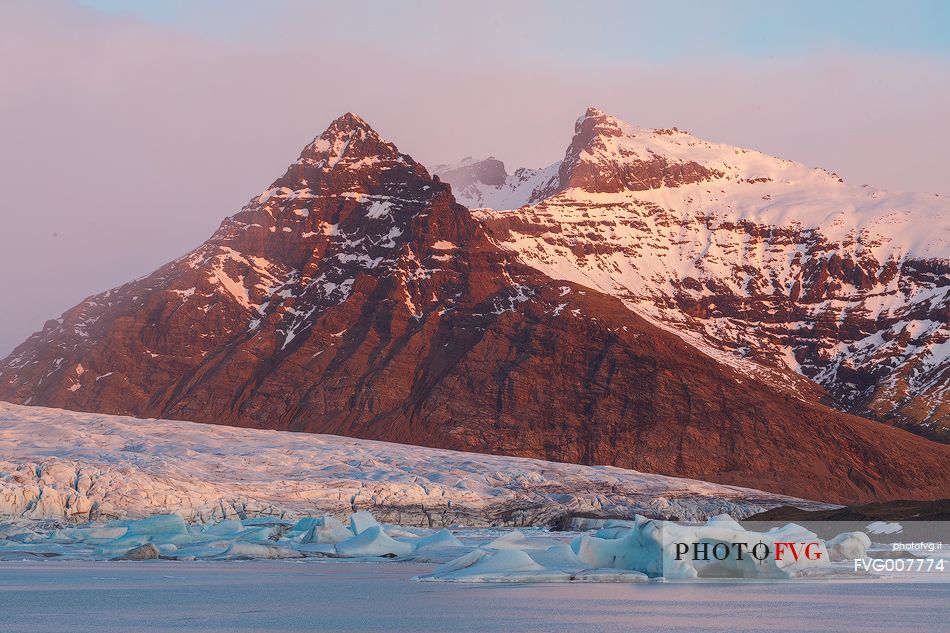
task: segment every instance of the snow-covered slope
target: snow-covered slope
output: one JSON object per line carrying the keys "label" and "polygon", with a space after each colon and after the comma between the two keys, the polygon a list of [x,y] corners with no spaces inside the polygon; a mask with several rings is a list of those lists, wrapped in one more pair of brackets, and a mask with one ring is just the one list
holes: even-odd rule
{"label": "snow-covered slope", "polygon": [[481,161],[468,157],[457,163],[437,165],[433,169],[433,174],[451,185],[457,201],[471,208],[510,209],[541,200],[556,187],[560,161],[541,169],[519,168],[513,174],[508,174],[503,163],[492,156]]}
{"label": "snow-covered slope", "polygon": [[699,519],[726,511],[738,518],[785,502],[804,507],[819,505],[742,488],[605,467],[592,467],[433,449],[323,435],[232,428],[168,420],[156,421],[0,403],[0,518],[54,518],[74,520],[141,517],[176,512],[191,521],[272,515],[288,517],[333,513],[341,516],[358,509],[371,509],[380,520],[419,525],[521,525],[547,522],[564,514],[587,512],[631,517],[636,512],[657,516]]}
{"label": "snow-covered slope", "polygon": [[834,174],[738,147],[708,142],[676,129],[648,129],[631,126],[593,108],[577,121],[574,138],[543,200],[526,194],[479,213],[501,242],[550,276],[575,281],[620,297],[628,306],[679,333],[703,350],[751,374],[802,389],[787,369],[810,378],[829,391],[843,409],[912,427],[926,435],[947,439],[950,422],[950,198],[931,194],[895,193],[845,183]]}

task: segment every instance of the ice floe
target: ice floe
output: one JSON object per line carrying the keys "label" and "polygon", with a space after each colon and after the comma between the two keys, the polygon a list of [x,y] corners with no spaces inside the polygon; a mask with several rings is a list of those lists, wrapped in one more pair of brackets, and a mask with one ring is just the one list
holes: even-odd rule
{"label": "ice floe", "polygon": [[570,542],[539,548],[516,531],[441,565],[419,581],[483,582],[549,582],[553,581],[642,582],[654,577],[669,580],[768,578],[784,579],[830,572],[832,560],[864,557],[871,543],[866,534],[859,532],[844,533],[824,542],[813,532],[793,523],[764,532],[747,531],[729,516],[723,515],[709,519],[704,525],[687,525],[637,516],[633,521],[619,521],[590,534],[579,535]]}
{"label": "ice floe", "polygon": [[729,516],[716,516],[699,525],[647,519],[639,515],[628,521],[613,521],[592,533],[554,533],[543,530],[491,530],[463,528],[433,530],[379,523],[370,512],[360,511],[349,516],[349,528],[332,516],[305,517],[293,522],[266,517],[189,525],[177,514],[60,528],[17,532],[12,524],[0,524],[0,560],[48,558],[141,561],[160,559],[183,561],[322,558],[366,560],[391,559],[438,564],[433,571],[416,578],[421,581],[478,582],[643,582],[651,579],[686,580],[709,578],[792,578],[830,571],[833,561],[865,557],[871,540],[862,532],[846,532],[826,541],[799,525],[790,524],[761,532],[746,530]]}

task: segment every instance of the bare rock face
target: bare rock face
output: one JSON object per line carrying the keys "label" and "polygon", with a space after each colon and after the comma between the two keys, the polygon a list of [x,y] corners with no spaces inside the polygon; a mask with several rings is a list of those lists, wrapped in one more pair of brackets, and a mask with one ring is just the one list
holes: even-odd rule
{"label": "bare rock face", "polygon": [[722,172],[687,159],[658,154],[648,147],[642,148],[635,143],[624,142],[630,138],[646,132],[625,130],[622,122],[592,107],[576,123],[574,137],[560,166],[557,190],[548,191],[549,195],[571,188],[576,188],[587,192],[614,193],[624,191],[639,191],[701,182],[723,176]]}
{"label": "bare rock face", "polygon": [[525,191],[506,199],[511,205],[477,212],[495,237],[528,263],[557,278],[576,281],[620,298],[627,306],[745,374],[803,394],[824,390],[823,400],[840,409],[902,427],[938,440],[950,441],[950,199],[934,195],[893,193],[845,184],[837,175],[741,148],[707,142],[675,129],[650,130],[631,126],[592,108],[578,121],[572,141],[558,167],[558,184],[540,198]]}
{"label": "bare rock face", "polygon": [[264,193],[227,220],[205,244],[148,276],[87,299],[23,343],[0,365],[0,399],[77,410],[344,435],[437,447],[621,467],[710,480],[830,501],[940,497],[950,485],[950,447],[829,409],[808,393],[795,394],[744,374],[632,312],[620,299],[569,281],[554,281],[498,246],[478,220],[454,200],[448,185],[430,177],[426,169],[383,139],[360,118],[350,113],[334,121]]}

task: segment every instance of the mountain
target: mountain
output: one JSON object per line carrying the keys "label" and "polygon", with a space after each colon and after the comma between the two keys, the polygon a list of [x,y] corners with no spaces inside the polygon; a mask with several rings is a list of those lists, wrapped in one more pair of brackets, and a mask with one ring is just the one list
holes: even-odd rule
{"label": "mountain", "polygon": [[[0,368],[0,400],[86,411],[334,434],[420,445],[587,464],[608,464],[655,473],[689,477],[829,501],[941,496],[950,484],[950,447],[833,410],[734,370],[637,315],[616,298],[569,281],[556,281],[521,262],[516,253],[499,247],[471,212],[455,202],[449,187],[351,113],[334,121],[271,186],[223,224],[203,246],[147,276],[83,301],[15,349]],[[693,178],[692,167],[677,172]]]}
{"label": "mountain", "polygon": [[[501,243],[553,278],[575,281],[619,298],[630,308],[744,374],[781,387],[814,394],[814,384],[825,390],[825,401],[843,410],[893,424],[942,441],[950,440],[950,197],[928,194],[894,193],[846,184],[837,175],[742,148],[707,142],[677,129],[648,129],[631,126],[592,107],[579,120],[564,159],[545,170],[558,173],[539,196],[534,186],[518,187],[506,179],[505,204],[477,212]],[[469,182],[462,201],[480,208],[497,195],[495,183]],[[464,168],[441,176],[450,183],[466,175]]]}
{"label": "mountain", "polygon": [[442,180],[450,184],[457,201],[471,208],[488,208],[505,209],[514,208],[539,201],[555,191],[558,185],[559,162],[542,169],[519,168],[512,174],[508,175],[503,162],[491,157],[481,160],[476,160],[468,157],[457,163],[436,165],[432,171]]}

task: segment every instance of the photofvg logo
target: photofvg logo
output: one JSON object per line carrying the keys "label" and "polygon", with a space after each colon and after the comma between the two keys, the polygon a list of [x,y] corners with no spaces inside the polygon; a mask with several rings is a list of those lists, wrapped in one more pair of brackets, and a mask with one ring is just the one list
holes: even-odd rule
{"label": "photofvg logo", "polygon": [[[950,571],[950,552],[944,553],[944,542],[926,541],[894,541],[889,544],[889,553],[887,544],[882,544],[882,552],[875,552],[871,555],[854,559],[854,571],[889,575],[928,574],[938,575]],[[892,530],[886,533],[900,535],[903,531],[903,525],[897,530]],[[923,578],[934,578],[930,575]]]}
{"label": "photofvg logo", "polygon": [[774,559],[776,564],[789,558],[796,563],[802,558],[811,561],[819,561],[828,556],[823,542],[817,540],[806,542],[776,541],[771,545],[761,541],[751,546],[745,542],[734,542],[730,543],[703,541],[692,543],[674,543],[675,559],[680,562],[688,557],[695,562],[725,561],[734,560],[740,562],[749,557],[761,563]]}
{"label": "photofvg logo", "polygon": [[[902,580],[950,581],[950,569],[942,553],[948,535],[947,522],[920,522],[889,528],[886,533],[867,530],[868,522],[811,522],[800,524],[740,523],[721,515],[701,524],[687,524],[676,522],[658,522],[662,541],[662,564],[659,574],[668,581],[738,580],[847,579],[885,579],[900,576]],[[909,536],[920,539],[912,542],[898,540]]]}
{"label": "photofvg logo", "polygon": [[[690,534],[684,540],[675,540],[665,549],[663,576],[669,580],[718,579],[786,579],[803,576],[810,571],[826,570],[830,567],[830,557],[824,542],[817,538],[797,540],[767,539],[765,535],[737,535],[728,535],[729,541],[704,537],[695,540]],[[762,537],[758,541],[740,540],[747,536]]]}
{"label": "photofvg logo", "polygon": [[732,519],[714,518],[702,525],[687,525],[667,522],[663,527],[663,577],[670,580],[715,579],[784,579],[799,576],[810,571],[827,569],[831,563],[827,545],[817,534],[793,523],[761,532],[747,530]]}

